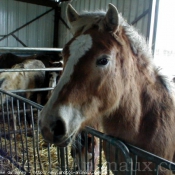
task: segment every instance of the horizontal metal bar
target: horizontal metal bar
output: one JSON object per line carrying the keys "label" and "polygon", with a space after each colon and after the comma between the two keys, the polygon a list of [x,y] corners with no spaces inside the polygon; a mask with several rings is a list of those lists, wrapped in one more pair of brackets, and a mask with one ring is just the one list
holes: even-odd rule
{"label": "horizontal metal bar", "polygon": [[62,68],[41,68],[37,69],[0,69],[0,72],[23,72],[21,71],[27,72],[42,71],[61,71],[64,69]]}
{"label": "horizontal metal bar", "polygon": [[23,89],[17,90],[10,90],[9,92],[15,93],[26,92],[31,92],[44,91],[49,91],[55,89],[53,88],[37,88],[33,89],[29,89],[21,90]]}
{"label": "horizontal metal bar", "polygon": [[132,145],[125,143],[128,148],[130,151],[132,153],[148,160],[154,163],[170,170],[175,171],[175,163],[172,162],[160,157],[156,155],[141,149]]}
{"label": "horizontal metal bar", "polygon": [[15,1],[19,1],[27,3],[41,5],[50,7],[54,7],[58,6],[59,2],[60,1],[57,2],[55,1],[51,1],[45,0],[46,1],[40,0],[35,1],[37,0],[17,0]]}
{"label": "horizontal metal bar", "polygon": [[[0,116],[6,115],[9,114],[9,115],[14,114],[18,114],[19,113],[20,114],[26,112],[24,113],[29,113],[32,111],[29,109],[25,109],[25,112],[24,110],[20,110],[16,111],[17,110],[5,112],[4,110],[4,112],[0,112]],[[35,108],[33,108],[32,112],[36,112],[38,110]]]}
{"label": "horizontal metal bar", "polygon": [[10,92],[8,92],[0,88],[0,93],[3,93],[12,97],[17,98],[17,99],[29,104],[33,106],[34,108],[35,106],[38,110],[42,110],[43,106],[34,102],[30,100],[15,94]]}
{"label": "horizontal metal bar", "polygon": [[5,51],[26,51],[29,52],[27,51],[35,52],[33,51],[41,52],[39,51],[44,52],[61,52],[62,50],[62,48],[43,48],[35,47],[37,48],[27,47],[0,47],[0,52]]}
{"label": "horizontal metal bar", "polygon": [[[10,135],[8,134],[15,134],[13,133],[19,134],[27,132],[25,131],[29,132],[27,131],[31,131],[34,129],[32,128],[28,128],[24,129],[18,130],[4,131],[6,132],[1,131],[0,133],[0,137],[5,137]],[[35,130],[36,130],[36,129],[35,128]]]}

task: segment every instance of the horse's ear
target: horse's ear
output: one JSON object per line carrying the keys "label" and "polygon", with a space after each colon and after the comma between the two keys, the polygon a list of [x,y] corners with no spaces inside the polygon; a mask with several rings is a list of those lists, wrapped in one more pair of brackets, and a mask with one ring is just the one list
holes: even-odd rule
{"label": "horse's ear", "polygon": [[119,16],[117,8],[112,4],[110,2],[108,10],[105,17],[105,21],[108,29],[109,30],[113,32],[117,30],[118,29],[119,21]]}
{"label": "horse's ear", "polygon": [[73,8],[71,4],[68,4],[67,9],[67,18],[70,23],[74,22],[75,21],[79,18],[79,15],[77,11]]}

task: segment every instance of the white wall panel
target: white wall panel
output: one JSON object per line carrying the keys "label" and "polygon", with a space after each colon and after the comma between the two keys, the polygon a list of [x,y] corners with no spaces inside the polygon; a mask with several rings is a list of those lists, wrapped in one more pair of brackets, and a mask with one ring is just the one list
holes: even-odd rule
{"label": "white wall panel", "polygon": [[[6,35],[11,32],[15,30],[38,16],[51,9],[51,7],[40,6],[27,3],[19,2],[12,0],[0,0],[0,37],[1,39],[3,35]],[[53,47],[53,41],[54,19],[54,11],[52,11],[38,19],[32,23],[23,28],[13,34],[16,36],[24,43],[29,47]],[[13,36],[9,36],[9,37],[1,41],[0,42],[0,46],[9,47],[22,47],[22,46]]]}
{"label": "white wall panel", "polygon": [[[84,10],[92,11],[97,10],[104,10],[106,11],[108,7],[108,4],[111,3],[115,5],[118,9],[118,10],[130,24],[139,16],[145,11],[149,8],[150,3],[152,3],[152,0],[72,0],[71,4],[72,4],[77,11],[80,12]],[[134,25],[138,30],[140,33],[146,37],[147,37],[149,26],[150,25],[149,18],[149,14],[146,14],[145,16],[136,23]],[[60,21],[59,36],[59,47],[63,47],[72,36],[70,33],[70,32]],[[65,14],[66,8],[66,7],[68,3],[65,2],[61,4],[61,8],[62,12],[61,13],[62,18],[67,22]]]}

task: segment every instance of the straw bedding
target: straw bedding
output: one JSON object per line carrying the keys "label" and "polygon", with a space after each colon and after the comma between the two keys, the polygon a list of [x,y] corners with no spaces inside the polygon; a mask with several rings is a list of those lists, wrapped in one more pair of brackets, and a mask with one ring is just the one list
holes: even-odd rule
{"label": "straw bedding", "polygon": [[[26,171],[30,171],[30,175],[39,174],[44,174],[46,175],[50,173],[51,174],[63,174],[61,173],[63,172],[59,171],[60,167],[60,160],[58,160],[57,153],[57,149],[54,145],[50,145],[49,149],[51,158],[50,161],[51,162],[49,165],[48,152],[48,147],[46,147],[47,144],[43,141],[42,137],[37,135],[37,131],[36,130],[34,136],[30,137],[26,137],[24,134],[20,135],[21,134],[16,134],[16,137],[12,139],[6,139],[2,137],[1,138],[1,146],[2,150],[6,150],[7,152],[6,156],[2,157],[0,155],[0,171],[2,171],[8,174],[8,173],[13,174],[25,174],[10,162],[10,160],[4,157],[9,157],[16,162],[20,167],[24,166]],[[74,162],[71,155],[70,154],[70,146],[68,146],[68,160],[69,168],[73,170],[74,164]],[[107,174],[107,169],[105,159],[103,155],[103,163],[101,169],[102,170],[102,174]],[[99,174],[99,168],[97,168],[94,174]],[[30,168],[29,170],[28,168],[28,164]],[[111,171],[110,174],[112,174]]]}

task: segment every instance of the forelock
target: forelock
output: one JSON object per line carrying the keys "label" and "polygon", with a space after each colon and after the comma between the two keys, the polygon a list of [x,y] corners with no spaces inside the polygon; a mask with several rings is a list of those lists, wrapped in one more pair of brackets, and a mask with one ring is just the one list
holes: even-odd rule
{"label": "forelock", "polygon": [[[151,50],[148,45],[148,44],[143,36],[139,34],[137,30],[132,26],[128,24],[121,14],[119,14],[119,25],[124,29],[125,33],[128,38],[130,42],[131,48],[133,50],[134,54],[141,55],[148,58],[148,59],[152,59],[152,54]],[[72,33],[80,32],[80,34],[82,34],[86,31],[94,26],[98,26],[98,30],[100,31],[104,31],[106,30],[106,26],[104,24],[104,18],[106,14],[107,13],[103,11],[89,12],[86,11],[86,12],[81,13],[79,19],[76,21],[71,23],[72,27],[71,29]]]}

